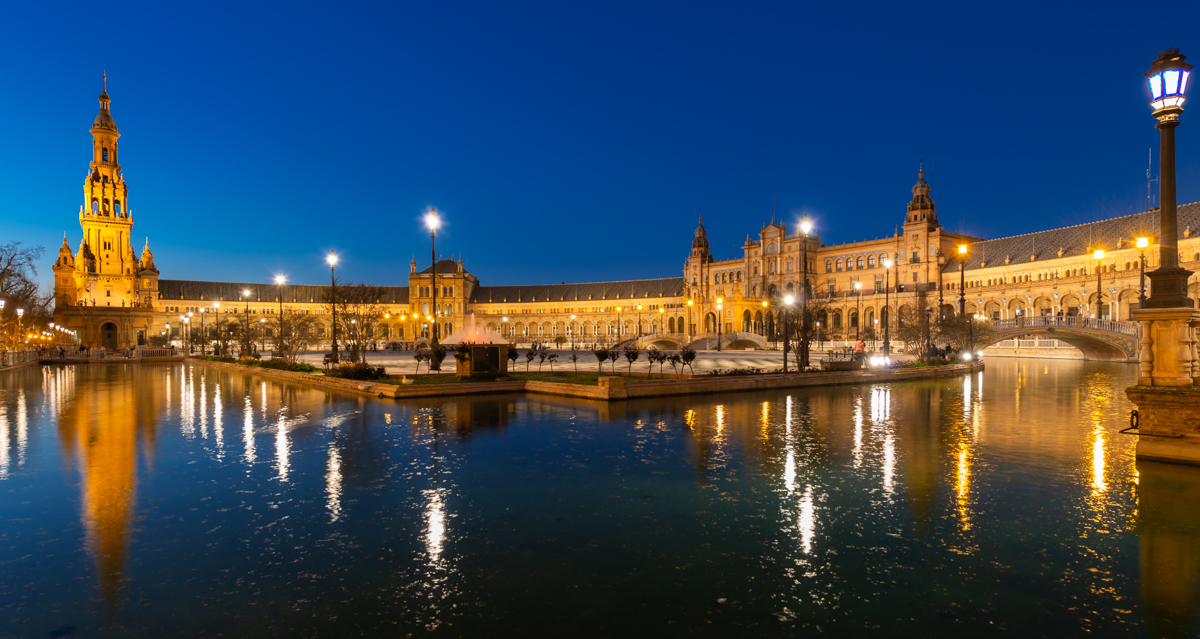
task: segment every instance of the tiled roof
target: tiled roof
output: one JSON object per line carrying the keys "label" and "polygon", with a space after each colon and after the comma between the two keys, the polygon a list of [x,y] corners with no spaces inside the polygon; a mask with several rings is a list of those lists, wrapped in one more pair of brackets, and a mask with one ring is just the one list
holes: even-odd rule
{"label": "tiled roof", "polygon": [[[440,259],[436,264],[438,273],[458,273],[458,262],[451,259]],[[428,274],[433,267],[426,267],[425,269],[420,271],[421,274]],[[466,272],[464,268],[464,273]]]}
{"label": "tiled roof", "polygon": [[[977,241],[968,245],[967,270],[983,268],[980,263],[986,259],[988,267],[1005,266],[1005,258],[1011,258],[1011,264],[1025,264],[1043,260],[1057,259],[1061,248],[1063,257],[1089,256],[1096,247],[1116,251],[1118,240],[1125,240],[1121,248],[1132,248],[1137,236],[1150,236],[1154,245],[1159,227],[1159,208],[1146,212],[1084,224],[998,239]],[[1189,227],[1200,233],[1200,202],[1179,205],[1177,214],[1179,239],[1184,237],[1184,230]],[[943,268],[943,272],[958,271],[960,262],[957,255],[951,255]],[[1037,260],[1030,259],[1036,254]]]}
{"label": "tiled roof", "polygon": [[[278,285],[263,283],[242,283],[170,280],[159,280],[159,289],[161,300],[171,300],[243,302],[241,294],[243,290],[250,290],[249,302],[277,302],[279,290]],[[329,285],[320,285],[284,284],[283,302],[288,303],[304,303],[321,302],[325,300]],[[380,287],[384,293],[381,303],[409,303],[409,287],[385,287]]]}
{"label": "tiled roof", "polygon": [[470,303],[524,303],[586,300],[605,301],[675,297],[683,294],[685,282],[682,277],[643,280],[549,285],[515,286],[482,286],[474,289]]}

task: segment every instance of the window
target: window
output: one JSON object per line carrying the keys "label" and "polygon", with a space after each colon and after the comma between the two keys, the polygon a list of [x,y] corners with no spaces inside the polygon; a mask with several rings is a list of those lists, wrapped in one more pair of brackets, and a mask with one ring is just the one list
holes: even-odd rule
{"label": "window", "polygon": [[102,161],[106,163],[109,159],[109,152],[107,148],[103,148],[102,151]]}
{"label": "window", "polygon": [[827,289],[828,293],[832,295],[832,294],[836,292],[836,280],[832,278],[827,280]]}
{"label": "window", "polygon": [[867,260],[867,264],[868,268],[875,268],[875,256],[871,255],[873,256],[868,256]]}
{"label": "window", "polygon": [[834,269],[832,260],[827,260],[826,265],[826,271],[829,272],[833,272]]}
{"label": "window", "polygon": [[93,216],[99,214],[99,204],[98,200],[94,199],[93,198],[91,208]]}
{"label": "window", "polygon": [[856,260],[856,268],[861,270],[864,266],[864,261],[863,259],[860,255]]}
{"label": "window", "polygon": [[843,270],[843,261],[839,258],[836,262],[836,271],[840,272],[841,271]]}
{"label": "window", "polygon": [[915,273],[913,275],[913,282],[919,282],[919,274]]}
{"label": "window", "polygon": [[116,215],[119,216],[121,215],[121,205],[120,201],[115,200],[114,203],[114,210]]}

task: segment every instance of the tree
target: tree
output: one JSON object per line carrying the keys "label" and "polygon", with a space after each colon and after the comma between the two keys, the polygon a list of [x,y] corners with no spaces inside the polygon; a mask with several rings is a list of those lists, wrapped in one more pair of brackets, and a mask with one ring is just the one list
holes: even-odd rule
{"label": "tree", "polygon": [[615,347],[608,350],[608,356],[613,373],[615,376],[615,364],[619,359],[621,355],[621,351]]}
{"label": "tree", "polygon": [[549,354],[545,348],[538,349],[539,373],[541,370],[542,364],[545,362]]}
{"label": "tree", "polygon": [[930,313],[926,312],[927,292],[919,291],[914,301],[915,310],[909,306],[903,306],[898,314],[898,322],[894,332],[894,337],[905,344],[905,352],[910,354],[916,352],[921,360],[925,361],[927,348],[923,348],[932,337],[932,325]]}
{"label": "tree", "polygon": [[603,374],[603,363],[608,359],[609,353],[607,349],[603,348],[600,348],[592,351],[598,362],[598,373]]}
{"label": "tree", "polygon": [[558,358],[558,353],[550,353],[547,358],[550,364],[552,374],[554,371],[554,363]]}
{"label": "tree", "polygon": [[[17,339],[18,307],[25,310],[20,322],[23,328],[54,321],[50,303],[54,302],[52,292],[47,292],[38,284],[36,265],[45,252],[43,247],[23,247],[21,242],[14,241],[0,246],[0,298],[6,301],[4,308],[0,310],[0,346]],[[64,305],[70,304],[69,300],[63,300]]]}
{"label": "tree", "polygon": [[[384,296],[384,288],[363,283],[355,285],[342,284],[336,287],[337,318],[339,339],[344,343],[353,363],[361,358],[374,338],[374,327],[386,310],[381,302]],[[434,365],[433,370],[439,369]]]}
{"label": "tree", "polygon": [[560,347],[567,342],[567,337],[559,335],[554,338],[553,342]]}
{"label": "tree", "polygon": [[526,370],[528,373],[530,364],[537,356],[537,349],[533,348],[528,348],[525,354],[526,364]]}
{"label": "tree", "polygon": [[510,369],[518,361],[519,355],[517,348],[513,346],[509,348],[507,353],[507,357],[510,361]]}
{"label": "tree", "polygon": [[940,320],[936,327],[937,336],[953,345],[960,351],[973,353],[978,351],[993,341],[994,327],[990,319],[977,319],[969,315],[948,315]]}
{"label": "tree", "polygon": [[295,364],[299,354],[306,350],[317,338],[317,321],[315,316],[306,314],[288,314],[280,317],[279,332],[275,338],[276,349],[281,355],[284,360],[290,364]]}
{"label": "tree", "polygon": [[631,374],[632,363],[639,359],[640,351],[632,343],[624,348],[624,356],[628,363],[627,373]]}
{"label": "tree", "polygon": [[677,376],[680,374],[680,369],[683,363],[682,358],[680,354],[672,354],[667,358],[669,362],[672,366]]}
{"label": "tree", "polygon": [[574,367],[575,373],[578,373],[578,369],[577,365],[578,357],[576,353],[573,350],[569,359],[573,363]]}
{"label": "tree", "polygon": [[419,374],[420,363],[429,361],[430,351],[426,349],[419,349],[413,354],[413,358],[417,363],[415,371],[415,375]]}
{"label": "tree", "polygon": [[694,371],[692,365],[697,355],[696,351],[686,346],[680,350],[679,355],[680,356],[682,365],[686,365],[691,373],[694,375]]}

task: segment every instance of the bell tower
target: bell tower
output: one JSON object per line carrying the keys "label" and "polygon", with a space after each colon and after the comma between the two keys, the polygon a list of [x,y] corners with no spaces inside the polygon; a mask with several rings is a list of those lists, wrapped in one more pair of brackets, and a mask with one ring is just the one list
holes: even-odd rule
{"label": "bell tower", "polygon": [[138,265],[129,239],[133,223],[128,206],[128,193],[119,162],[118,140],[120,135],[110,111],[110,98],[107,92],[105,75],[103,92],[99,95],[100,109],[90,131],[93,137],[93,157],[89,165],[89,173],[84,185],[85,202],[80,211],[80,223],[84,234],[83,242],[95,258],[97,275],[133,275]]}

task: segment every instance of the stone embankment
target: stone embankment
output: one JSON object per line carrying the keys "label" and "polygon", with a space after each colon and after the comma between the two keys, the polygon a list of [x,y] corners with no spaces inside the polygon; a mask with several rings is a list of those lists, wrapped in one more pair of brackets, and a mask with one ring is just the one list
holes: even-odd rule
{"label": "stone embankment", "polygon": [[830,372],[699,377],[688,379],[629,379],[622,377],[600,377],[598,386],[528,380],[419,385],[400,385],[339,379],[312,374],[244,366],[237,364],[199,360],[189,360],[196,364],[283,381],[294,382],[332,390],[399,399],[459,396],[464,395],[515,392],[531,392],[608,401],[640,398],[730,392],[900,381],[955,376],[984,370],[983,362],[918,368],[905,368],[844,372]]}

